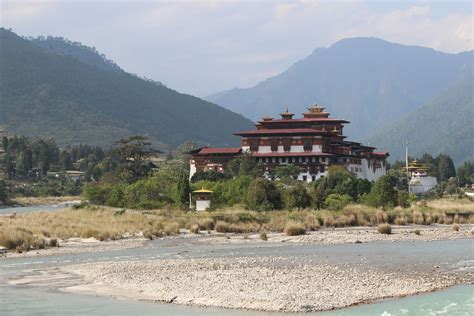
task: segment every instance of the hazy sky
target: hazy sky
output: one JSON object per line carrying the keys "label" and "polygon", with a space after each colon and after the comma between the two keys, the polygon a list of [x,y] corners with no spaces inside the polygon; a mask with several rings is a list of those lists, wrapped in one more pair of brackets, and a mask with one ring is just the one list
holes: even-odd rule
{"label": "hazy sky", "polygon": [[264,79],[282,72],[293,63],[309,55],[315,48],[326,47],[343,38],[361,36],[378,37],[398,43],[431,47],[441,51],[454,53],[473,49],[473,9],[471,1],[250,1],[203,0],[199,1],[11,1],[0,0],[0,24],[24,36],[50,35],[63,37],[95,47],[127,71],[161,81],[169,87],[179,91],[201,96],[235,87],[249,87]]}

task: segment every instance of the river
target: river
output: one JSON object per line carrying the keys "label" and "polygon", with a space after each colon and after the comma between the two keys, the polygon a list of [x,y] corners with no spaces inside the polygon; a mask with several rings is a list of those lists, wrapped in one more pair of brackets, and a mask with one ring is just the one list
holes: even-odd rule
{"label": "river", "polygon": [[[186,240],[165,239],[148,242],[144,247],[121,250],[74,254],[68,254],[40,257],[12,258],[8,259],[0,258],[0,315],[7,315],[184,315],[210,316],[214,315],[253,316],[282,315],[282,313],[274,313],[201,308],[124,300],[60,292],[56,287],[32,287],[7,285],[8,279],[21,274],[26,270],[38,269],[75,263],[103,261],[198,257],[235,256],[282,255],[299,256],[303,262],[308,255],[320,254],[319,259],[321,263],[343,263],[355,264],[361,262],[386,269],[399,268],[415,269],[436,263],[444,270],[474,272],[474,245],[472,239],[425,242],[376,242],[361,244],[317,245],[282,245],[276,248],[268,246],[264,242],[250,245],[244,244],[201,245],[197,246]],[[441,291],[397,299],[384,300],[380,302],[328,312],[304,314],[312,316],[328,316],[341,315],[345,316],[366,315],[471,315],[474,308],[474,285],[460,285]],[[61,210],[69,206],[71,201],[58,204],[0,209],[0,214],[21,213]]]}
{"label": "river", "polygon": [[[149,241],[144,247],[131,249],[90,253],[60,255],[40,257],[0,259],[0,303],[2,315],[196,315],[203,316],[220,315],[251,316],[282,315],[282,313],[272,313],[188,307],[169,304],[150,303],[122,300],[60,292],[56,287],[32,287],[7,285],[6,280],[29,270],[85,262],[174,258],[185,258],[229,256],[286,255],[296,256],[304,260],[309,254],[316,255],[324,263],[339,262],[352,263],[361,262],[387,269],[395,268],[416,269],[429,265],[438,264],[442,270],[462,272],[474,271],[474,252],[472,239],[467,239],[427,242],[423,241],[409,242],[376,242],[360,244],[322,245],[283,245],[276,247],[267,246],[264,242],[253,244],[194,245],[187,239],[170,239]],[[393,299],[331,312],[305,314],[307,315],[384,315],[471,315],[474,308],[474,285],[461,285],[441,291],[398,299]]]}

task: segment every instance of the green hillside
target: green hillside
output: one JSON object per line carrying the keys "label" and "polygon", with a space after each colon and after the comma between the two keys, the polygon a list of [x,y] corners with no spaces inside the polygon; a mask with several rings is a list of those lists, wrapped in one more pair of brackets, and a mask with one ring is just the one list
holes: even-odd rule
{"label": "green hillside", "polygon": [[116,63],[108,59],[105,55],[101,54],[94,48],[89,47],[77,42],[73,42],[61,37],[54,37],[50,36],[44,37],[41,36],[36,38],[26,38],[32,43],[40,47],[49,52],[74,58],[84,63],[95,66],[102,69],[107,70],[121,72],[123,71]]}
{"label": "green hillside", "polygon": [[473,78],[471,77],[458,83],[417,110],[397,122],[377,131],[370,139],[370,144],[382,147],[389,150],[392,159],[404,159],[406,139],[409,143],[409,152],[411,156],[419,156],[426,152],[433,154],[446,153],[452,156],[455,163],[459,164],[466,160],[474,160],[474,97]]}
{"label": "green hillside", "polygon": [[310,56],[294,64],[287,70],[248,89],[235,89],[223,92],[207,97],[208,100],[255,120],[267,115],[277,116],[287,105],[293,113],[300,114],[310,105],[316,102],[326,107],[334,116],[351,121],[344,131],[353,139],[362,139],[369,136],[376,128],[381,127],[411,112],[425,103],[452,84],[472,73],[473,67],[473,52],[454,54],[443,53],[429,48],[401,45],[374,38],[353,38],[339,41],[330,47],[316,49]]}
{"label": "green hillside", "polygon": [[0,29],[0,126],[9,132],[34,137],[55,137],[59,144],[71,144],[84,143],[106,146],[118,139],[127,137],[133,134],[146,135],[156,144],[164,144],[174,147],[189,139],[200,144],[223,145],[237,144],[238,139],[231,134],[236,130],[252,128],[252,122],[239,115],[211,103],[192,96],[178,93],[158,83],[147,81],[122,71],[111,71],[99,66],[83,62],[80,57],[61,54],[38,46],[5,29]]}

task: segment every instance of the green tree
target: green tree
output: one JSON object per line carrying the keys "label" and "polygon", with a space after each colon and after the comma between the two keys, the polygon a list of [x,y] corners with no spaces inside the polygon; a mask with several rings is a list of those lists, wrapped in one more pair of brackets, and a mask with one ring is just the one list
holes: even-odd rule
{"label": "green tree", "polygon": [[396,177],[389,175],[383,175],[376,181],[367,197],[369,199],[368,202],[370,204],[377,207],[382,206],[383,208],[396,206],[398,199],[398,193],[396,187],[398,180]]}
{"label": "green tree", "polygon": [[398,190],[397,193],[397,203],[400,207],[404,208],[408,208],[410,205],[410,196],[408,192],[403,190]]}
{"label": "green tree", "polygon": [[300,169],[298,166],[291,164],[287,164],[289,165],[284,165],[278,166],[274,169],[272,173],[273,173],[274,177],[285,183],[289,183],[297,179],[297,177],[300,173]]}
{"label": "green tree", "polygon": [[123,139],[115,143],[114,153],[117,160],[117,167],[116,171],[119,177],[124,181],[131,183],[147,176],[153,167],[153,165],[149,160],[150,157],[157,153],[157,151],[151,148],[151,143],[146,140],[146,137],[138,136],[132,136],[127,139]]}
{"label": "green tree", "polygon": [[446,187],[445,192],[450,195],[452,195],[456,193],[457,191],[458,182],[457,178],[453,177],[451,177],[448,182]]}
{"label": "green tree", "polygon": [[437,162],[439,178],[440,181],[448,181],[450,177],[454,177],[456,176],[456,172],[453,161],[452,160],[450,156],[445,154],[441,154],[437,156]]}
{"label": "green tree", "polygon": [[178,178],[176,184],[175,204],[179,207],[183,208],[187,206],[189,203],[190,185],[189,187],[188,173],[181,171]]}
{"label": "green tree", "polygon": [[463,187],[467,185],[471,185],[474,181],[474,162],[470,161],[465,161],[457,170],[457,175],[459,179],[459,185]]}
{"label": "green tree", "polygon": [[250,185],[247,192],[246,199],[246,203],[249,209],[260,211],[276,209],[280,209],[282,205],[281,195],[277,188],[273,182],[263,178],[256,178]]}
{"label": "green tree", "polygon": [[26,176],[31,169],[32,167],[32,155],[31,150],[27,149],[25,149],[20,152],[17,158],[16,163],[16,172],[23,176]]}
{"label": "green tree", "polygon": [[248,154],[243,155],[243,156],[232,159],[228,164],[226,170],[226,174],[230,177],[244,176],[245,175],[255,177],[263,177],[264,171],[263,165],[257,162],[255,158]]}
{"label": "green tree", "polygon": [[336,211],[342,209],[347,205],[352,202],[352,197],[348,195],[342,194],[329,194],[324,201],[324,207],[330,210]]}
{"label": "green tree", "polygon": [[64,171],[69,170],[70,170],[73,168],[73,164],[71,154],[66,150],[62,150],[60,154],[59,161],[60,169]]}
{"label": "green tree", "polygon": [[298,182],[284,191],[284,200],[286,208],[291,209],[295,208],[299,209],[301,208],[303,209],[311,205],[311,198],[305,186],[302,183]]}
{"label": "green tree", "polygon": [[8,199],[8,189],[5,181],[1,180],[0,181],[0,202],[1,204],[5,204]]}

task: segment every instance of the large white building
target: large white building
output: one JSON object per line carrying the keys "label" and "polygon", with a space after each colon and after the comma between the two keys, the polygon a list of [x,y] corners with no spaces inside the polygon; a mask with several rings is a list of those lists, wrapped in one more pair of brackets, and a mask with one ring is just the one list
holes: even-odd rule
{"label": "large white building", "polygon": [[268,172],[277,166],[290,164],[297,165],[300,169],[299,180],[310,182],[327,175],[328,167],[332,165],[342,165],[360,178],[371,180],[375,180],[386,173],[386,159],[390,155],[386,152],[376,152],[374,147],[365,146],[358,142],[347,141],[343,133],[343,127],[348,121],[340,119],[330,118],[328,113],[321,106],[314,105],[304,113],[302,118],[293,118],[294,114],[287,111],[280,114],[282,119],[274,119],[270,117],[265,117],[257,123],[255,130],[237,132],[233,134],[241,137],[241,148],[202,148],[191,152],[190,168],[191,176],[197,171],[204,171],[212,169],[220,172],[224,172],[227,162],[237,156],[247,153],[263,164]]}

